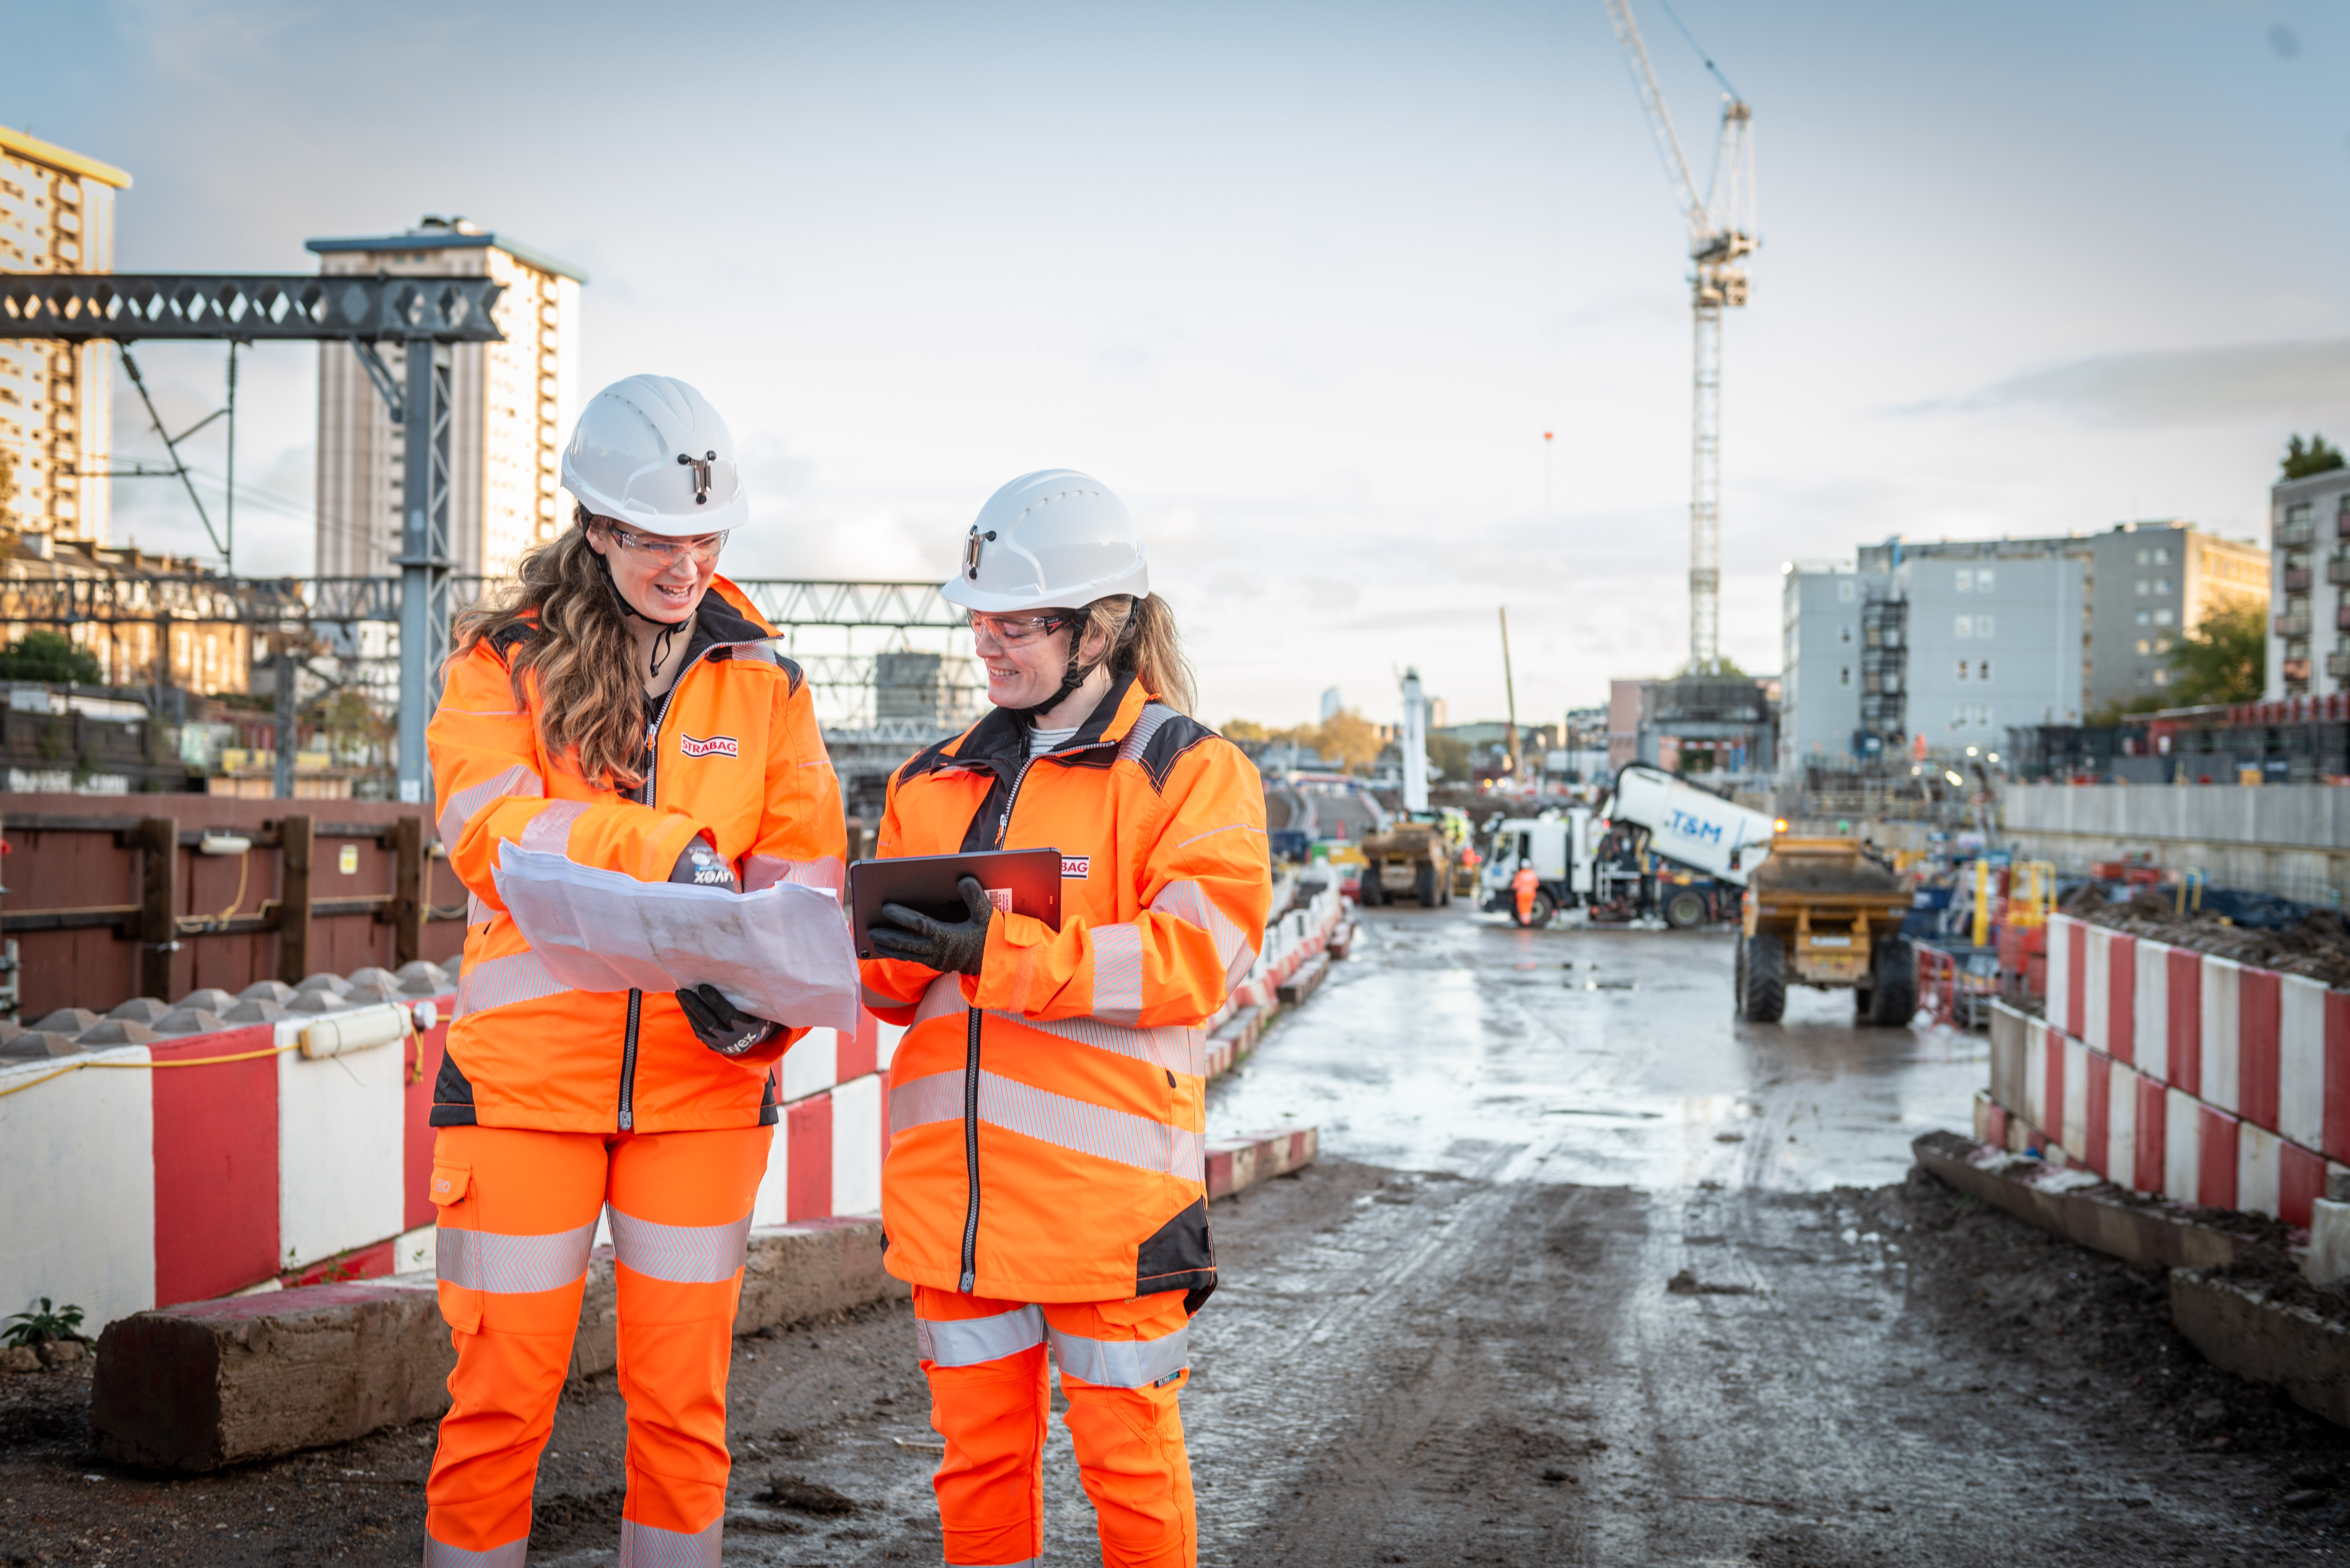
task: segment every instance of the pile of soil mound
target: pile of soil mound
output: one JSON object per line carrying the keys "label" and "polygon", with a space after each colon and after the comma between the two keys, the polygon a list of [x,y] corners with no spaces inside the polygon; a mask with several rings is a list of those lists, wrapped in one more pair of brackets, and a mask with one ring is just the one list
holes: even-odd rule
{"label": "pile of soil mound", "polygon": [[1757,892],[1903,894],[1908,887],[1901,877],[1880,862],[1859,854],[1807,853],[1800,848],[1777,847],[1752,873],[1748,882]]}
{"label": "pile of soil mound", "polygon": [[2232,924],[2210,910],[2178,913],[2169,897],[2143,889],[2123,903],[2111,902],[2095,884],[2088,884],[2065,898],[2064,912],[2114,929],[2247,964],[2315,980],[2329,986],[2350,989],[2350,924],[2335,910],[2315,910],[2283,929],[2264,929]]}

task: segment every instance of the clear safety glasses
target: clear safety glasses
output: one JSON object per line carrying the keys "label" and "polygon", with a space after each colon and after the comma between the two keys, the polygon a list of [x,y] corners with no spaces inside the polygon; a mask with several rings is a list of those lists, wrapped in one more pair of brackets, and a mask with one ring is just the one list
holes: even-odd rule
{"label": "clear safety glasses", "polygon": [[1009,648],[1027,644],[1071,624],[1075,615],[1066,612],[1011,616],[971,612],[967,622],[975,635],[983,633]]}
{"label": "clear safety glasses", "polygon": [[716,561],[730,535],[723,532],[693,538],[675,539],[639,534],[614,524],[607,524],[607,536],[620,549],[650,566],[665,568],[689,556],[698,567]]}

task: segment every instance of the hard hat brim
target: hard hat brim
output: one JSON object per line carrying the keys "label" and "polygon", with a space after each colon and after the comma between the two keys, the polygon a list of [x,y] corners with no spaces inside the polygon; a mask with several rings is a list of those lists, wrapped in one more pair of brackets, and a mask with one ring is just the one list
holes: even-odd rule
{"label": "hard hat brim", "polygon": [[1056,590],[1046,594],[991,592],[979,587],[960,574],[944,583],[939,591],[946,602],[987,615],[1052,608],[1078,608],[1105,597],[1120,595],[1146,597],[1149,595],[1147,564],[1139,562],[1133,570],[1075,588]]}

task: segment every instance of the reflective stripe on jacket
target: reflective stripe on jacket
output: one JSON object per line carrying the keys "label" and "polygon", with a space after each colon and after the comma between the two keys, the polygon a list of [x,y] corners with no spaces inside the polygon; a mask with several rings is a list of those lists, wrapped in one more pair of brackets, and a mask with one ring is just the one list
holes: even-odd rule
{"label": "reflective stripe on jacket", "polygon": [[472,898],[464,958],[443,1071],[436,1083],[432,1123],[577,1132],[656,1132],[754,1126],[775,1120],[769,1070],[803,1030],[782,1035],[739,1059],[723,1058],[702,1045],[671,993],[575,992],[556,984],[501,905],[491,872],[506,840],[650,881],[666,881],[689,840],[702,834],[740,870],[746,891],[787,880],[841,890],[847,842],[839,792],[800,670],[761,641],[772,632],[733,584],[718,578],[702,604],[685,665],[661,711],[641,799],[588,784],[570,760],[549,760],[539,743],[536,680],[526,707],[516,708],[504,651],[484,641],[450,661],[442,702],[428,731],[442,846]]}
{"label": "reflective stripe on jacket", "polygon": [[1068,743],[1031,762],[1024,722],[1003,711],[909,761],[891,780],[876,853],[888,857],[1007,847],[1056,847],[1064,859],[1059,930],[1020,914],[993,921],[980,976],[941,975],[912,962],[868,960],[862,967],[868,1007],[908,1028],[892,1058],[883,1196],[889,1271],[910,1282],[1024,1302],[1099,1302],[1180,1288],[1201,1299],[1214,1283],[1203,1180],[1204,1022],[1222,1006],[1261,948],[1272,888],[1261,777],[1238,748],[1148,695],[1131,677],[1118,683]]}

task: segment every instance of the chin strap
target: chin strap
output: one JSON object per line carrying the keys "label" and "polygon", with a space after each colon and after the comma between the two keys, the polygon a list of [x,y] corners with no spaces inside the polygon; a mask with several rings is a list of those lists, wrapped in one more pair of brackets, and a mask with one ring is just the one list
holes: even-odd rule
{"label": "chin strap", "polygon": [[666,655],[675,635],[686,626],[691,617],[673,622],[664,622],[644,614],[619,590],[610,570],[608,561],[601,552],[596,552],[596,559],[616,605],[624,617],[633,617],[661,628],[655,638],[648,678],[658,678],[660,664]]}
{"label": "chin strap", "polygon": [[1057,707],[1082,685],[1101,664],[1081,665],[1078,656],[1083,632],[1089,618],[1081,612],[1073,622],[1070,632],[1070,658],[1059,688],[1049,697],[1030,707],[1014,711],[1033,729],[1043,714]]}

